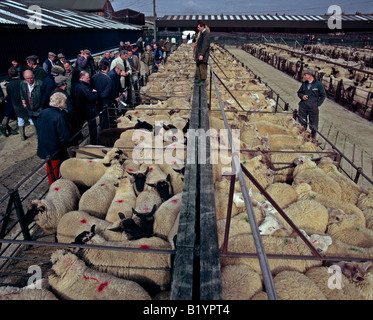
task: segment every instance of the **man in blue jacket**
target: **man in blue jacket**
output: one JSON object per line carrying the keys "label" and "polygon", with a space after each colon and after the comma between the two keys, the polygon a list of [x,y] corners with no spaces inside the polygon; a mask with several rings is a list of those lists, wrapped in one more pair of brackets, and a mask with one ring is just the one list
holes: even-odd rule
{"label": "man in blue jacket", "polygon": [[299,103],[299,121],[302,126],[307,130],[307,119],[309,122],[309,127],[311,130],[313,137],[315,136],[314,130],[318,130],[319,114],[319,108],[325,100],[326,96],[326,92],[324,87],[322,83],[314,78],[314,72],[312,69],[308,69],[304,72],[303,77],[304,81],[301,86],[297,93],[299,98],[302,100]]}

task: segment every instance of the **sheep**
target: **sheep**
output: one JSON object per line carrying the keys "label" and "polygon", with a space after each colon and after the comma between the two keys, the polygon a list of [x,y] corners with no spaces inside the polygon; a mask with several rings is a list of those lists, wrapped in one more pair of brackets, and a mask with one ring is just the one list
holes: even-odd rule
{"label": "sheep", "polygon": [[95,233],[98,234],[104,238],[109,241],[127,241],[127,235],[122,233],[116,232],[111,231],[110,229],[116,228],[120,222],[120,219],[114,223],[109,222],[99,218],[93,216],[88,213],[81,211],[71,211],[64,215],[60,220],[57,227],[57,241],[63,243],[71,243],[75,241],[77,236],[84,232],[84,231],[89,230],[95,225]]}
{"label": "sheep", "polygon": [[371,230],[355,224],[356,216],[351,215],[338,222],[333,223],[328,226],[327,234],[333,237],[333,239],[337,239],[347,244],[351,245],[365,248],[369,248],[373,247],[373,230]]}
{"label": "sheep", "polygon": [[157,208],[155,204],[150,212],[142,213],[136,212],[133,208],[133,218],[126,218],[123,213],[119,212],[120,223],[119,223],[118,227],[109,229],[110,231],[121,232],[125,232],[128,240],[135,240],[140,239],[145,237],[148,238],[152,237],[154,233],[153,227],[154,223],[154,214]]}
{"label": "sheep", "polygon": [[118,220],[118,212],[122,212],[126,218],[132,218],[132,208],[134,208],[136,204],[136,197],[133,186],[130,179],[126,176],[122,176],[114,185],[116,189],[114,197],[109,207],[106,215],[105,220],[110,222],[114,222]]}
{"label": "sheep", "polygon": [[56,233],[58,223],[62,216],[68,212],[76,209],[81,196],[79,191],[74,182],[66,179],[58,179],[50,185],[49,191],[44,199],[40,200],[33,200],[28,208],[26,215],[26,220],[29,221],[34,219],[39,227],[46,233]]}
{"label": "sheep", "polygon": [[154,190],[145,190],[138,195],[136,199],[135,210],[137,212],[142,212],[146,213],[151,211],[155,204],[158,209],[162,202],[162,200],[159,194]]}
{"label": "sheep", "polygon": [[178,215],[180,211],[182,199],[182,193],[179,193],[174,196],[161,204],[155,213],[154,218],[155,218],[154,225],[154,235],[163,239],[167,240],[172,228],[174,225]]}
{"label": "sheep", "polygon": [[85,263],[74,254],[64,250],[57,250],[52,254],[51,258],[53,274],[48,277],[49,282],[54,291],[64,299],[75,300],[151,300],[150,296],[145,289],[135,282],[118,278],[112,275],[89,268],[85,264]]}
{"label": "sheep", "polygon": [[266,188],[266,191],[279,206],[282,209],[297,201],[298,200],[298,196],[296,192],[292,186],[288,184],[284,183],[280,183],[278,182],[270,185]]}
{"label": "sheep", "polygon": [[113,160],[103,176],[88,190],[83,194],[80,200],[78,209],[89,213],[99,218],[105,219],[108,210],[111,204],[116,192],[115,185],[122,176],[124,171],[121,161]]}
{"label": "sheep", "polygon": [[[323,266],[315,267],[311,268],[305,272],[305,275],[313,281],[319,288],[327,298],[329,300],[373,300],[373,275],[369,272],[365,274],[368,265],[364,264],[360,269],[362,274],[360,277],[360,281],[356,282],[350,280],[348,276],[345,275],[345,269],[349,269],[348,264],[335,263],[337,267],[332,268]],[[357,269],[354,273],[358,272]]]}
{"label": "sheep", "polygon": [[353,181],[339,172],[333,161],[330,157],[324,157],[319,161],[318,167],[324,170],[328,176],[334,179],[341,187],[341,200],[351,203],[355,206],[362,191],[362,187],[358,185]]}
{"label": "sheep", "polygon": [[151,188],[155,188],[155,189],[159,194],[163,202],[167,200],[174,195],[170,181],[172,179],[170,174],[166,175],[161,169],[159,165],[155,164],[150,165],[144,164],[140,166],[140,170],[143,170],[146,166],[149,170],[146,179],[146,184],[148,187],[144,190],[151,190]]}
{"label": "sheep", "polygon": [[61,177],[72,181],[77,184],[86,186],[90,187],[94,185],[104,174],[106,170],[105,165],[109,164],[111,160],[116,159],[123,157],[123,152],[116,148],[114,148],[107,152],[104,148],[102,151],[106,153],[104,159],[91,159],[71,158],[66,160],[61,163],[60,169]]}
{"label": "sheep", "polygon": [[293,186],[296,191],[298,195],[298,200],[314,200],[320,203],[326,207],[341,209],[345,214],[349,215],[353,215],[357,216],[355,223],[360,226],[365,227],[366,223],[364,213],[357,207],[350,203],[344,202],[344,201],[331,198],[322,194],[318,194],[317,192],[312,191],[311,186],[301,180],[297,181],[294,181]]}
{"label": "sheep", "polygon": [[222,294],[223,300],[248,300],[258,292],[262,291],[263,286],[259,274],[254,271],[247,265],[240,264],[238,265],[227,265],[221,269]]}
{"label": "sheep", "polygon": [[[300,237],[290,238],[292,237],[279,237],[267,235],[268,236],[262,236],[262,241],[266,254],[285,255],[304,255],[308,256],[312,255],[310,249]],[[274,259],[268,258],[269,267],[274,275],[281,271],[288,270],[292,270],[302,272],[313,266],[320,266],[323,261],[315,260],[304,260]],[[247,234],[239,234],[234,236],[229,240],[228,247],[228,252],[243,253],[256,253],[255,243],[253,237]],[[261,270],[258,259],[253,259],[245,257],[239,258],[221,257],[221,266],[225,266],[231,264],[245,264],[250,266],[255,271],[261,275]]]}
{"label": "sheep", "polygon": [[133,178],[133,188],[136,196],[137,196],[142,192],[145,190],[145,186],[147,175],[149,172],[149,167],[145,170],[144,174],[143,172],[137,172],[127,171],[127,173],[131,175]]}
{"label": "sheep", "polygon": [[273,279],[276,290],[277,295],[279,300],[328,300],[323,293],[315,283],[308,277],[302,273],[295,271],[286,270],[278,273]]}
{"label": "sheep", "polygon": [[271,135],[272,134],[284,134],[288,135],[295,136],[301,133],[301,129],[297,127],[292,127],[294,128],[289,129],[280,125],[275,124],[264,120],[263,120],[252,122],[260,135],[264,136],[267,134]]}
{"label": "sheep", "polygon": [[34,300],[32,301],[41,300],[58,300],[58,298],[50,291],[50,287],[44,279],[43,280],[39,280],[25,287],[19,288],[15,288],[14,286],[0,287],[0,300]]}
{"label": "sheep", "polygon": [[342,196],[341,193],[342,193],[340,185],[336,181],[330,177],[328,177],[322,169],[317,167],[316,163],[306,156],[298,157],[297,163],[298,162],[297,166],[294,168],[293,177],[295,179],[304,179],[302,180],[310,179],[310,183],[312,190],[318,193],[334,199],[341,200]]}
{"label": "sheep", "polygon": [[171,179],[170,180],[171,184],[174,194],[177,194],[183,191],[183,181],[185,169],[185,165],[183,164],[180,165],[175,163],[176,164],[169,164],[165,163],[163,164],[159,164],[159,166],[163,172],[167,175],[170,174]]}
{"label": "sheep", "polygon": [[88,245],[113,246],[127,248],[140,248],[142,252],[130,251],[126,251],[99,250],[92,248],[85,248],[80,250],[83,260],[101,272],[106,272],[120,278],[136,281],[149,292],[163,290],[170,285],[171,276],[170,267],[170,255],[166,253],[156,253],[146,252],[146,249],[154,249],[169,250],[171,247],[168,242],[157,237],[145,238],[124,242],[113,242],[107,241],[99,235],[95,235],[91,240],[86,243]]}
{"label": "sheep", "polygon": [[367,191],[367,193],[361,193],[358,199],[357,206],[363,213],[365,217],[366,221],[366,227],[372,230],[373,230],[373,189]]}

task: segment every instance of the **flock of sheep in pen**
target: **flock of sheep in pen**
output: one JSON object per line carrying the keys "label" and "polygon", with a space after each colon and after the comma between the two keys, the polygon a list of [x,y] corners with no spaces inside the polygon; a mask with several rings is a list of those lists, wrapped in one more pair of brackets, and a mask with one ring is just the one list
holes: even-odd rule
{"label": "flock of sheep in pen", "polygon": [[[169,62],[149,78],[148,85],[141,90],[153,104],[139,106],[117,119],[118,128],[100,136],[101,146],[88,146],[84,149],[99,157],[76,156],[65,161],[61,167],[62,178],[55,182],[44,199],[32,201],[28,215],[35,215],[36,223],[47,233],[55,233],[58,242],[131,248],[125,251],[84,248],[76,250],[58,249],[51,255],[52,269],[42,290],[9,289],[0,295],[2,299],[157,299],[168,299],[171,279],[171,262],[169,253],[152,253],[149,249],[174,249],[182,197],[187,131],[189,122],[194,74],[192,46],[182,45],[169,58]],[[234,135],[234,144],[240,151],[240,162],[255,178],[321,255],[344,257],[333,263],[341,272],[332,289],[330,285],[329,265],[317,259],[268,259],[278,297],[283,300],[334,299],[373,299],[373,283],[372,268],[363,260],[373,258],[373,190],[365,190],[341,174],[331,152],[321,149],[319,144],[293,120],[291,112],[274,112],[276,105],[268,88],[260,82],[228,53],[212,43],[212,57],[221,64],[219,68],[212,62],[216,75],[233,94],[234,98],[217,82],[222,103],[231,129],[240,129],[240,136]],[[313,255],[310,249],[254,184],[246,177],[251,201],[266,253],[301,257]],[[216,93],[212,90],[210,117],[211,148],[219,147],[219,161],[213,165],[216,214],[219,247],[223,248],[229,199],[230,180],[230,145],[224,132],[225,126]],[[220,260],[223,299],[242,300],[267,299],[258,258],[222,256]],[[254,243],[240,184],[237,180],[234,187],[227,253],[257,253]],[[154,141],[160,136],[172,162],[157,164],[137,164],[135,158],[158,159]],[[361,258],[362,263],[349,262],[348,257]],[[82,195],[76,185],[85,186],[86,191]],[[141,134],[133,136],[136,129]]]}
{"label": "flock of sheep in pen", "polygon": [[373,49],[363,49],[344,47],[346,48],[327,45],[305,45],[302,50],[293,48],[282,44],[244,44],[243,49],[258,58],[268,63],[282,71],[301,80],[301,67],[304,69],[310,68],[314,70],[316,74],[316,78],[322,82],[328,94],[338,101],[346,105],[348,109],[355,112],[364,118],[369,120],[373,120]]}

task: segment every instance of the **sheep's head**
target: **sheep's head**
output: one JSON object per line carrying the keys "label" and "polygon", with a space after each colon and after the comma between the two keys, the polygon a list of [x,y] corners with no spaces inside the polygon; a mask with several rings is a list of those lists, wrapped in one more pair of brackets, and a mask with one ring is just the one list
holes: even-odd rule
{"label": "sheep's head", "polygon": [[72,243],[75,244],[84,244],[92,239],[95,235],[95,225],[92,225],[90,231],[84,231],[78,235],[76,237]]}
{"label": "sheep's head", "polygon": [[136,128],[139,129],[145,129],[151,131],[153,130],[153,125],[152,125],[146,121],[143,121],[137,120]]}
{"label": "sheep's head", "polygon": [[27,211],[25,216],[26,220],[25,220],[27,224],[29,224],[33,221],[37,221],[36,222],[42,219],[42,215],[46,213],[47,211],[47,206],[44,200],[33,200],[29,206],[28,205]]}
{"label": "sheep's head", "polygon": [[127,173],[134,177],[134,185],[135,189],[137,192],[141,192],[144,191],[145,181],[146,181],[146,177],[149,171],[149,167],[147,167],[146,171],[143,173],[134,173],[127,171]]}
{"label": "sheep's head", "polygon": [[170,182],[171,178],[171,176],[169,173],[166,178],[166,179],[159,180],[158,182],[151,184],[147,183],[147,185],[156,189],[160,196],[163,202],[167,200],[173,196],[173,191],[172,186]]}
{"label": "sheep's head", "polygon": [[341,261],[339,262],[331,262],[330,264],[331,266],[335,265],[339,267],[340,267],[341,272],[350,280],[354,282],[360,282],[364,281],[366,275],[371,264],[371,262],[366,262],[361,265],[363,266],[360,266],[357,262],[353,262]]}

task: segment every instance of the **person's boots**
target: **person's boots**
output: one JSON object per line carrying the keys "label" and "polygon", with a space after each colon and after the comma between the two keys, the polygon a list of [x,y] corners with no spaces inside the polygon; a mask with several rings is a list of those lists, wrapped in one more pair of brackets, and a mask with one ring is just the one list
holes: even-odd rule
{"label": "person's boots", "polygon": [[27,139],[26,135],[25,134],[25,126],[19,126],[19,131],[21,135],[21,140],[23,141]]}
{"label": "person's boots", "polygon": [[9,135],[17,135],[18,133],[15,129],[11,128],[8,124],[6,127],[6,129]]}
{"label": "person's boots", "polygon": [[7,117],[4,117],[0,126],[0,130],[1,134],[2,134],[6,137],[10,136],[9,135],[7,131],[8,119]]}

